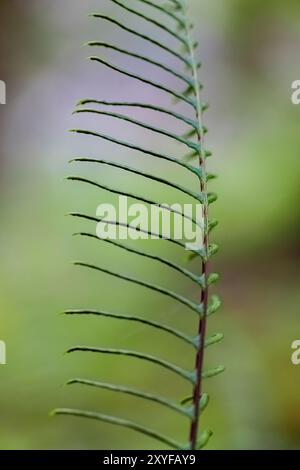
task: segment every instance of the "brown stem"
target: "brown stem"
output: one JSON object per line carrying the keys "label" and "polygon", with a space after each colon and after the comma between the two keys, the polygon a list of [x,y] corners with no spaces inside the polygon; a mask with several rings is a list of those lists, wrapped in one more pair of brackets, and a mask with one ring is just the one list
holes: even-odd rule
{"label": "brown stem", "polygon": [[[204,347],[206,331],[207,317],[206,315],[199,321],[199,328],[200,346],[197,352],[195,370],[196,368],[196,383],[194,388],[193,399],[194,410],[195,410],[194,418],[191,425],[190,432],[190,449],[195,450],[197,443],[198,432],[200,421],[200,400],[202,392],[202,375],[204,359]],[[208,289],[206,288],[202,290],[201,298],[201,302],[203,302],[205,312],[207,310],[208,296]],[[207,263],[204,264],[203,272],[207,273]]]}
{"label": "brown stem", "polygon": [[[197,351],[195,368],[196,374],[196,380],[193,392],[193,397],[194,417],[191,424],[189,445],[191,450],[195,450],[197,446],[198,433],[201,415],[200,402],[202,391],[202,376],[204,360],[206,328],[207,324],[208,298],[208,288],[207,284],[208,274],[208,263],[206,259],[202,263],[202,274],[205,280],[205,286],[201,292],[201,302],[203,306],[203,314],[199,322],[199,326],[198,331],[200,340],[199,347]],[[188,38],[189,50],[192,66],[192,72],[194,83],[194,91],[197,103],[197,119],[199,124],[198,131],[198,141],[200,145],[199,158],[199,165],[202,171],[200,183],[200,191],[204,194],[203,211],[204,230],[203,239],[203,245],[207,253],[209,248],[208,227],[208,202],[207,193],[206,172],[204,142],[204,129],[202,121],[202,113],[203,113],[200,95],[200,89],[198,79],[198,75],[194,52],[194,48],[191,36],[187,16],[186,19],[186,31]]]}

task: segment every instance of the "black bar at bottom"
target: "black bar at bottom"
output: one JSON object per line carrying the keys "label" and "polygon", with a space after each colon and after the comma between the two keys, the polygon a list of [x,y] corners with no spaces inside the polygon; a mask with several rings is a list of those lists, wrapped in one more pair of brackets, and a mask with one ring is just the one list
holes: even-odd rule
{"label": "black bar at bottom", "polygon": [[15,466],[22,468],[27,464],[34,466],[36,463],[40,469],[42,465],[53,466],[63,465],[67,468],[72,468],[95,469],[100,467],[115,466],[119,465],[125,468],[137,468],[142,465],[157,466],[172,465],[170,466],[182,465],[192,467],[201,463],[202,464],[216,462],[216,464],[233,463],[235,460],[245,462],[245,452],[248,463],[250,461],[269,464],[276,459],[277,465],[281,459],[286,464],[286,453],[291,451],[278,451],[280,450],[268,451],[200,451],[196,452],[180,451],[79,451],[75,450],[71,451],[0,451],[0,468],[11,468]]}

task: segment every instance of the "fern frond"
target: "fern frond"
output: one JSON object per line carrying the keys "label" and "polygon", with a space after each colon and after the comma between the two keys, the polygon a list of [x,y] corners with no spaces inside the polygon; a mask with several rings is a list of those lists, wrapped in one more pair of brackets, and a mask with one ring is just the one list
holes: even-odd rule
{"label": "fern frond", "polygon": [[[204,356],[207,349],[221,342],[223,338],[222,332],[207,336],[207,319],[219,309],[221,304],[218,295],[210,296],[209,287],[218,280],[218,274],[210,272],[209,261],[218,250],[218,246],[209,242],[210,234],[217,225],[218,221],[209,217],[210,206],[218,197],[208,189],[208,183],[217,176],[206,171],[206,160],[212,153],[205,149],[205,137],[207,130],[203,123],[203,114],[209,105],[202,101],[200,94],[203,87],[198,75],[201,64],[194,55],[199,44],[192,39],[193,25],[188,16],[188,0],[167,0],[165,4],[150,0],[136,0],[136,5],[120,0],[110,0],[122,16],[127,15],[135,22],[136,28],[127,26],[126,19],[117,20],[100,12],[90,14],[95,19],[104,21],[141,41],[151,44],[157,52],[155,57],[132,51],[127,47],[112,44],[102,39],[87,42],[87,46],[99,49],[99,55],[88,58],[93,62],[141,84],[147,89],[158,90],[165,97],[170,98],[173,104],[163,106],[136,100],[111,100],[88,98],[78,102],[74,115],[86,114],[113,119],[120,124],[124,122],[159,136],[183,147],[185,154],[178,157],[101,132],[84,129],[74,129],[70,132],[106,141],[146,157],[152,165],[150,172],[104,158],[78,156],[71,161],[76,164],[92,164],[114,168],[129,175],[175,190],[176,194],[188,196],[195,203],[202,204],[202,219],[201,223],[194,217],[142,194],[125,191],[108,183],[80,176],[68,176],[69,180],[83,183],[119,196],[126,196],[149,205],[155,205],[179,216],[202,229],[202,246],[197,248],[189,247],[181,240],[119,220],[108,220],[77,212],[69,214],[77,219],[134,230],[142,235],[176,245],[190,262],[195,259],[200,266],[199,274],[164,256],[108,238],[101,238],[95,233],[80,231],[73,235],[109,244],[115,249],[174,271],[192,283],[199,296],[199,303],[173,289],[121,272],[92,263],[76,261],[76,265],[144,289],[146,296],[150,291],[197,314],[198,328],[194,335],[190,335],[183,329],[139,315],[106,311],[100,307],[95,309],[69,309],[64,312],[66,316],[105,318],[130,324],[135,323],[143,324],[151,334],[155,329],[167,338],[172,337],[190,347],[195,353],[195,365],[182,368],[177,363],[152,354],[124,349],[95,346],[78,346],[68,349],[68,353],[88,353],[140,360],[142,364],[151,363],[160,367],[180,378],[192,389],[191,394],[182,400],[170,399],[159,394],[120,384],[107,383],[98,378],[75,378],[69,381],[69,385],[80,385],[130,396],[166,407],[189,420],[190,430],[186,442],[180,442],[153,429],[128,419],[107,415],[101,412],[64,408],[56,409],[55,414],[93,419],[134,430],[154,439],[171,448],[191,450],[202,449],[213,435],[210,430],[200,431],[202,414],[209,402],[209,397],[203,390],[203,380],[217,376],[225,370],[223,366],[204,369]],[[122,58],[133,58],[135,63],[144,64],[156,74],[161,69],[167,78],[158,80],[139,74],[134,66],[123,68],[101,57],[103,50],[116,52]],[[174,164],[174,170],[185,171],[191,182],[183,184],[173,182],[168,174],[155,174],[155,163],[158,161]],[[123,112],[124,108],[133,112],[137,109],[154,112],[161,122],[164,117],[170,118],[170,129],[161,123],[153,125],[145,117],[138,119]],[[171,88],[166,79],[171,76],[178,79],[178,84]],[[176,111],[175,104],[181,104],[185,111]],[[156,39],[163,29],[165,40]],[[141,32],[146,23],[150,32]],[[175,66],[168,63],[169,59],[175,59]],[[197,190],[192,189],[195,182],[199,185]],[[183,127],[179,133],[176,125]]]}
{"label": "fern frond", "polygon": [[101,267],[86,263],[78,261],[74,262],[75,266],[80,266],[92,269],[115,277],[135,284],[164,295],[171,298],[184,305],[188,307],[196,313],[201,315],[202,311],[202,305],[194,303],[185,297],[176,293],[176,292],[170,290],[151,283],[146,282],[139,279]]}
{"label": "fern frond", "polygon": [[[195,372],[186,370],[179,366],[163,359],[162,358],[140,352],[121,349],[105,348],[85,346],[77,346],[69,349],[66,353],[81,352],[87,352],[100,354],[104,354],[124,356],[136,358],[145,361],[158,365],[178,375],[185,380],[195,384],[196,379]],[[206,375],[209,377],[210,370]]]}
{"label": "fern frond", "polygon": [[91,41],[86,44],[87,46],[96,47],[94,46],[110,49],[118,52],[121,54],[135,58],[147,63],[155,66],[169,73],[179,79],[185,82],[186,84],[191,85],[192,83],[191,79],[187,76],[177,71],[163,63],[146,56],[139,54],[133,52],[129,50],[121,48],[117,46],[103,42],[97,41]]}
{"label": "fern frond", "polygon": [[178,120],[183,122],[188,125],[198,130],[198,125],[197,121],[193,119],[178,113],[173,110],[161,107],[157,105],[153,105],[145,103],[127,102],[115,102],[109,101],[111,102],[100,100],[86,99],[84,100],[80,100],[77,104],[77,106],[88,104],[96,104],[108,106],[129,107],[133,107],[145,109],[148,109],[171,116]]}
{"label": "fern frond", "polygon": [[[88,58],[92,61],[97,62],[113,70],[130,78],[134,78],[134,79],[158,89],[172,96],[178,100],[183,101],[188,104],[194,108],[196,107],[194,100],[189,97],[185,90],[181,93],[178,92],[162,84],[146,78],[142,76],[124,69],[96,56],[92,56]],[[190,86],[187,87],[190,89]]]}
{"label": "fern frond", "polygon": [[137,0],[140,2],[147,5],[152,7],[152,8],[156,9],[176,21],[176,22],[181,29],[185,27],[185,22],[183,17],[182,17],[177,13],[175,13],[169,9],[165,6],[154,3],[150,0]]}
{"label": "fern frond", "polygon": [[[128,252],[133,253],[146,258],[154,260],[171,268],[177,271],[182,274],[189,279],[193,281],[202,287],[204,287],[205,283],[204,277],[195,274],[187,269],[176,264],[175,263],[160,256],[152,254],[143,250],[139,250],[119,242],[117,242],[108,238],[104,239],[101,239],[96,235],[90,233],[82,232],[73,235],[78,235],[91,238],[96,240],[105,242],[113,245]],[[208,280],[209,285],[216,281],[215,274],[211,274]]]}
{"label": "fern frond", "polygon": [[170,187],[179,191],[183,193],[200,202],[202,201],[202,194],[194,192],[189,189],[178,184],[173,183],[169,180],[145,172],[129,166],[106,160],[102,159],[97,159],[78,157],[69,162],[83,162],[96,163],[105,165],[121,169],[127,172],[130,172],[136,175],[138,175],[150,180],[157,182]]}
{"label": "fern frond", "polygon": [[135,9],[129,7],[117,0],[109,0],[119,6],[123,9],[144,20],[157,27],[170,35],[174,37],[184,44],[187,48],[188,44],[186,37],[181,35],[169,28],[164,24],[157,21],[147,15],[142,13]]}
{"label": "fern frond", "polygon": [[183,55],[179,52],[158,41],[152,37],[138,32],[128,27],[119,21],[117,21],[112,18],[105,15],[95,13],[90,15],[95,18],[104,20],[109,22],[129,33],[133,34],[133,35],[146,41],[152,44],[174,56],[186,65],[186,66],[191,67],[190,61]]}
{"label": "fern frond", "polygon": [[115,188],[84,178],[77,176],[70,176],[65,179],[72,181],[76,181],[85,183],[107,191],[112,193],[129,197],[147,204],[154,205],[163,209],[168,212],[173,213],[179,215],[184,219],[190,220],[192,222],[196,225],[202,228],[198,221],[193,217],[185,214],[179,210],[170,207],[163,203],[159,203],[141,196],[137,194],[129,193],[130,192],[121,191]]}
{"label": "fern frond", "polygon": [[189,250],[194,257],[200,256],[203,261],[209,260],[218,250],[218,245],[214,244],[209,245],[206,249],[202,248],[197,249],[187,248],[185,243],[181,241],[167,236],[160,233],[138,227],[134,225],[114,220],[101,219],[99,218],[80,213],[70,213],[71,216],[88,220],[99,223],[103,223],[109,225],[114,225],[136,231],[142,233],[146,235],[153,239],[158,239],[165,240],[187,250]]}
{"label": "fern frond", "polygon": [[183,332],[162,323],[151,320],[133,315],[126,315],[103,311],[89,310],[66,310],[64,313],[67,315],[90,315],[103,317],[107,317],[115,319],[135,322],[139,323],[161,330],[170,334],[197,348],[199,345],[199,337],[193,338],[189,336]]}
{"label": "fern frond", "polygon": [[185,416],[190,418],[192,414],[191,408],[179,405],[158,395],[153,394],[132,388],[121,386],[123,385],[118,385],[80,378],[70,380],[67,384],[69,385],[78,384],[85,385],[102,389],[125,394],[131,395],[137,397],[154,402],[169,408]]}
{"label": "fern frond", "polygon": [[110,136],[87,130],[79,129],[74,129],[70,131],[72,132],[95,137],[103,139],[121,146],[126,147],[133,150],[164,160],[175,163],[200,177],[201,173],[201,169],[195,167],[179,160],[177,158],[160,153],[152,151],[151,149],[147,149],[125,141],[120,140]]}
{"label": "fern frond", "polygon": [[181,143],[199,153],[199,144],[192,142],[185,138],[179,136],[174,133],[169,132],[161,128],[155,127],[146,123],[142,121],[139,121],[123,114],[107,111],[88,109],[77,109],[73,114],[86,113],[90,113],[95,114],[112,117],[121,120],[128,122],[140,127],[144,128],[153,132],[167,137]]}
{"label": "fern frond", "polygon": [[94,412],[82,410],[72,409],[65,409],[61,408],[54,411],[54,414],[59,415],[65,415],[74,416],[92,419],[97,420],[127,428],[137,431],[148,436],[165,444],[171,448],[178,450],[184,448],[182,444],[163,435],[145,426],[139,424],[132,421],[119,418],[113,416],[105,415],[101,413]]}

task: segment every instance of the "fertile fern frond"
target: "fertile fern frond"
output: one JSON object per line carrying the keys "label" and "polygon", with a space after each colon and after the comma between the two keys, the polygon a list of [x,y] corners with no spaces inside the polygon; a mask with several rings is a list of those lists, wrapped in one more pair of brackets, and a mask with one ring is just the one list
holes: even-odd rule
{"label": "fertile fern frond", "polygon": [[[166,407],[186,418],[190,423],[189,435],[185,442],[180,442],[146,426],[132,421],[94,411],[63,408],[55,410],[56,414],[84,417],[132,429],[155,439],[172,448],[193,450],[203,448],[211,437],[211,431],[200,432],[200,418],[209,401],[208,395],[203,392],[203,380],[218,375],[225,369],[222,365],[207,370],[203,368],[205,348],[220,342],[224,338],[221,333],[206,337],[207,318],[218,310],[220,303],[218,296],[209,296],[209,287],[218,280],[218,275],[209,271],[209,260],[217,251],[218,247],[209,241],[210,232],[218,224],[215,219],[209,219],[209,207],[216,199],[216,195],[208,191],[208,182],[216,177],[206,171],[206,159],[212,154],[204,148],[204,137],[207,131],[203,124],[203,113],[209,106],[201,100],[200,94],[202,87],[198,77],[199,64],[194,54],[198,44],[193,41],[191,33],[193,27],[188,16],[188,0],[166,0],[165,4],[157,0],[136,0],[133,4],[124,0],[110,0],[120,11],[134,17],[138,28],[133,29],[124,22],[100,13],[90,14],[94,19],[104,22],[154,46],[158,55],[154,58],[102,40],[89,41],[86,46],[102,51],[106,49],[141,62],[156,70],[162,70],[166,77],[178,80],[178,88],[171,88],[167,80],[160,82],[139,74],[134,70],[116,65],[99,56],[89,57],[95,64],[106,67],[133,80],[155,89],[173,99],[169,107],[136,101],[111,101],[89,98],[80,101],[74,113],[102,116],[140,128],[180,145],[186,150],[182,157],[178,157],[99,132],[83,129],[74,129],[73,132],[103,140],[145,156],[151,161],[153,169],[158,160],[171,164],[178,170],[185,170],[191,179],[197,179],[199,188],[195,191],[185,185],[173,182],[168,174],[158,176],[131,166],[105,159],[79,156],[71,161],[80,164],[107,166],[158,184],[162,187],[168,187],[202,205],[202,247],[189,249],[189,259],[198,259],[201,270],[199,274],[163,256],[108,238],[99,238],[98,234],[84,231],[76,234],[87,239],[112,245],[116,249],[142,259],[149,259],[178,273],[193,283],[194,287],[199,290],[199,302],[195,302],[174,290],[130,275],[125,272],[119,272],[91,263],[77,261],[77,265],[141,287],[147,292],[152,291],[172,300],[196,314],[199,321],[198,329],[193,336],[178,328],[142,316],[108,311],[101,309],[71,309],[64,312],[69,316],[90,316],[131,323],[141,323],[150,331],[156,329],[183,342],[195,351],[195,362],[188,370],[156,355],[124,349],[95,346],[77,346],[69,349],[69,353],[79,352],[100,355],[124,356],[144,362],[149,362],[172,372],[193,387],[191,395],[178,402],[159,395],[127,386],[103,382],[97,378],[74,378],[67,383],[107,390],[111,392],[128,395]],[[157,206],[182,217],[199,226],[198,220],[151,198],[125,191],[112,185],[79,176],[69,176],[69,180],[81,183],[115,194],[129,197],[143,203]],[[71,213],[73,217],[95,223],[104,222],[109,225],[133,229],[142,234],[174,244],[182,250],[186,250],[187,246],[183,241],[117,220],[109,220],[82,213]],[[129,110],[137,109],[154,111],[160,118],[169,117],[174,123],[172,131],[122,113],[124,109]],[[163,29],[165,37],[178,44],[174,47],[156,38]],[[140,33],[145,23],[152,29],[151,33]],[[185,132],[178,132],[175,124],[185,125]],[[178,63],[174,66],[165,62],[165,56]],[[186,114],[175,109],[179,105],[186,110]],[[160,51],[164,56],[160,60]]]}

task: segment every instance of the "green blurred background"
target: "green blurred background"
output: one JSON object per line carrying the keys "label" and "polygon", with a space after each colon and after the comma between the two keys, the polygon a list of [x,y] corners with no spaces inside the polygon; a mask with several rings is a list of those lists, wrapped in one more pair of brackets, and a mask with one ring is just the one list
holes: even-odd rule
{"label": "green blurred background", "polygon": [[[78,155],[122,161],[158,174],[164,172],[173,180],[193,186],[192,177],[176,168],[97,140],[77,137],[67,133],[67,129],[83,125],[175,154],[182,149],[139,129],[108,119],[71,117],[74,105],[80,98],[133,99],[169,105],[167,96],[85,61],[90,52],[80,46],[88,40],[105,39],[154,56],[158,53],[155,47],[122,33],[107,23],[88,19],[87,14],[92,11],[109,12],[142,32],[151,29],[116,8],[109,0],[1,0],[0,57],[0,78],[7,82],[7,105],[0,108],[0,338],[7,343],[7,365],[0,368],[0,449],[121,449],[156,448],[157,444],[149,438],[105,424],[66,417],[49,418],[49,411],[57,406],[90,409],[136,419],[180,439],[186,439],[188,423],[179,416],[141,400],[77,386],[63,387],[68,378],[79,376],[133,385],[180,399],[190,391],[185,383],[157,367],[129,359],[62,354],[72,345],[84,344],[135,349],[158,354],[191,369],[193,365],[193,351],[176,340],[138,325],[94,318],[66,318],[57,314],[65,308],[101,308],[144,315],[195,331],[197,319],[191,312],[164,298],[100,274],[73,267],[70,262],[74,259],[89,261],[171,287],[196,299],[198,294],[193,285],[177,274],[100,242],[71,238],[72,232],[91,225],[64,217],[71,210],[94,214],[98,203],[116,200],[109,193],[63,181],[69,173],[86,175],[124,189],[139,190],[146,196],[170,200],[175,194],[137,178],[129,178],[118,170],[92,166],[68,165],[68,160]],[[209,349],[206,358],[206,366],[227,365],[226,373],[204,384],[212,400],[203,418],[203,426],[215,432],[208,449],[287,449],[300,447],[300,367],[291,365],[291,342],[300,337],[299,306],[299,211],[297,206],[300,194],[299,136],[300,108],[291,104],[291,82],[299,78],[300,5],[298,1],[208,0],[190,0],[202,67],[203,97],[211,106],[204,119],[209,129],[206,146],[215,154],[208,164],[220,176],[213,186],[220,196],[212,212],[221,221],[213,240],[220,244],[221,250],[212,267],[222,275],[218,290],[223,300],[223,309],[208,322],[210,332],[224,331],[226,341]],[[183,262],[182,254],[160,242],[150,248]],[[112,62],[128,66],[134,61],[102,51]],[[157,71],[154,75],[178,88],[178,82]],[[156,124],[157,115],[135,112]],[[140,73],[150,75],[154,71],[138,63]],[[163,32],[159,32],[161,41],[169,39]]]}

